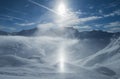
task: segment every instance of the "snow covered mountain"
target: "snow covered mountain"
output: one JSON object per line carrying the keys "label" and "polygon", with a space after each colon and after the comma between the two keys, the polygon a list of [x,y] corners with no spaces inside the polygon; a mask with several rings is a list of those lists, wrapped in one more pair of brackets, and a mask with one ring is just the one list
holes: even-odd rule
{"label": "snow covered mountain", "polygon": [[[5,32],[4,35],[2,31],[1,30],[0,35],[18,36],[24,36],[31,37],[35,36],[33,37],[44,36],[59,37],[74,39],[79,39],[80,41],[79,43],[81,44],[79,45],[80,44],[74,46],[76,49],[75,50],[77,53],[80,49],[81,53],[81,56],[82,58],[90,55],[95,53],[104,48],[110,43],[111,38],[115,37],[119,37],[120,35],[120,33],[119,32],[113,33],[111,33],[103,31],[96,30],[90,31],[79,32],[79,30],[72,27],[66,27],[62,29],[54,28],[45,29],[43,28],[38,27],[31,29],[27,30],[23,30],[19,32],[15,32],[11,33]],[[75,49],[70,48],[73,50]]]}
{"label": "snow covered mountain", "polygon": [[[67,79],[74,79],[72,78],[80,79],[78,78],[85,79],[110,79],[110,77],[108,76],[97,73],[95,71],[86,69],[79,66],[73,63],[67,62],[69,63],[64,63],[66,69],[64,70],[68,71],[66,73],[62,73],[58,72],[59,68],[55,66],[56,60],[59,59],[59,55],[57,58],[57,54],[60,53],[56,51],[61,47],[61,43],[64,42],[66,43],[65,46],[69,46],[68,47],[74,44],[76,44],[77,41],[73,39],[67,39],[67,40],[62,38],[42,37],[33,37],[15,36],[0,36],[1,40],[0,38],[0,79],[7,79],[5,78],[13,79],[17,79],[15,78],[22,79],[26,78],[35,79],[39,79],[37,78],[46,79]],[[68,52],[64,50],[65,53],[68,54],[70,53]],[[62,46],[64,46],[63,44]],[[73,73],[70,73],[71,72]],[[82,75],[79,75],[80,74]]]}
{"label": "snow covered mountain", "polygon": [[83,66],[90,67],[94,69],[98,72],[102,73],[103,74],[112,75],[110,76],[114,75],[118,75],[116,76],[120,77],[120,70],[119,72],[120,68],[120,63],[119,65],[120,61],[120,37],[117,39],[115,39],[111,41],[111,43],[102,50],[93,55],[89,56],[86,58],[85,57],[85,61],[81,64],[83,64]]}
{"label": "snow covered mountain", "polygon": [[0,35],[13,35],[28,36],[38,36],[37,32],[38,33],[39,31],[39,35],[43,34],[42,35],[48,34],[51,33],[49,34],[58,33],[56,35],[60,33],[61,32],[63,32],[62,35],[63,33],[67,35],[69,34],[71,37],[75,38],[73,37],[81,39],[85,39],[90,38],[88,39],[92,39],[96,38],[94,39],[108,38],[108,39],[112,37],[113,36],[118,36],[116,37],[120,36],[120,32],[117,32],[113,33],[100,30],[96,30],[88,31],[79,32],[79,30],[75,28],[71,27],[64,27],[61,31],[60,29],[62,28],[50,28],[46,29],[45,27],[45,29],[38,27],[35,28],[26,30],[22,30],[18,32],[8,32],[0,30]]}
{"label": "snow covered mountain", "polygon": [[111,43],[102,50],[93,55],[86,58],[85,65],[88,66],[92,66],[96,64],[100,64],[98,63],[103,64],[108,64],[113,62],[117,62],[115,61],[119,60],[120,56],[120,38],[116,39],[118,40],[112,40]]}
{"label": "snow covered mountain", "polygon": [[[113,40],[108,46],[108,44],[113,36],[114,35],[119,36],[119,33],[111,33],[100,31],[98,31],[80,32],[72,28],[68,28],[64,29],[58,30],[53,29],[47,30],[39,30],[37,29],[25,30],[18,33],[11,33],[3,34],[3,36],[1,32],[0,41],[0,79],[5,79],[7,78],[12,79],[16,78],[21,79],[29,78],[30,79],[39,79],[37,78],[46,79],[74,79],[72,78],[81,79],[114,79],[120,77],[119,66],[118,62],[119,63],[120,62],[119,58],[120,46],[120,38],[116,39],[118,40]],[[58,60],[62,60],[62,64],[64,59],[64,70],[65,72],[60,73],[60,66],[61,62]],[[77,63],[75,62],[79,60],[79,58],[82,62]],[[61,54],[62,56],[59,55]]]}

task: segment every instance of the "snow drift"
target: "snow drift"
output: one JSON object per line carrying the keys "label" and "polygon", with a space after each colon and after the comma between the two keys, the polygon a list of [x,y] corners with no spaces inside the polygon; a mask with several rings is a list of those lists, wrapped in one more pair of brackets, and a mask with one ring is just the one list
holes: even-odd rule
{"label": "snow drift", "polygon": [[115,79],[119,77],[120,77],[120,70],[119,72],[120,68],[120,63],[119,65],[120,61],[119,59],[120,57],[120,37],[117,39],[112,40],[110,44],[102,50],[93,55],[89,56],[90,57],[84,58],[86,59],[82,61],[84,61],[82,64],[82,65],[90,68],[102,74],[107,75],[112,77],[112,75]]}
{"label": "snow drift", "polygon": [[85,66],[92,66],[98,64],[108,64],[116,61],[119,60],[120,56],[120,38],[119,38],[115,40],[112,40],[110,44],[102,50],[93,55],[90,56],[86,58],[85,62],[84,63]]}

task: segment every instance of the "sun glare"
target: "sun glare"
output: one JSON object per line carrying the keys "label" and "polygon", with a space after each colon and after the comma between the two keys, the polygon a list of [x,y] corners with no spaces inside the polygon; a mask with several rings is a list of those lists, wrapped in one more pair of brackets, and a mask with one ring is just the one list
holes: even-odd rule
{"label": "sun glare", "polygon": [[61,54],[60,57],[60,61],[59,59],[60,65],[59,64],[60,67],[60,72],[64,72],[64,64],[65,62],[64,55]]}
{"label": "sun glare", "polygon": [[65,73],[65,67],[66,55],[65,56],[66,51],[64,45],[65,44],[61,44],[61,46],[58,51],[58,56],[59,68],[59,72],[63,73],[64,71]]}
{"label": "sun glare", "polygon": [[62,1],[58,6],[57,11],[58,9],[58,14],[62,16],[65,15],[66,11],[66,7],[64,3]]}

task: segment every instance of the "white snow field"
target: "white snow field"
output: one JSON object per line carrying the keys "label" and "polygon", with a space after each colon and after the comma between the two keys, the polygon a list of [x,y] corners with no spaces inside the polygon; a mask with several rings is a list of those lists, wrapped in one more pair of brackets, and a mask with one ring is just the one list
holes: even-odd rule
{"label": "white snow field", "polygon": [[91,56],[84,58],[83,62],[79,63],[76,63],[77,59],[78,61],[77,54],[78,56],[80,52],[77,53],[73,51],[70,51],[69,47],[73,47],[74,49],[74,45],[80,43],[80,40],[74,39],[70,39],[59,37],[52,37],[44,36],[34,37],[14,36],[0,36],[0,79],[118,79],[120,76],[120,71],[119,73],[120,67],[120,59],[119,61],[120,55],[120,38],[112,42],[104,49]]}
{"label": "white snow field", "polygon": [[86,58],[85,59],[85,60],[82,64],[82,65],[87,67],[92,68],[97,71],[104,74],[111,76],[120,77],[120,38],[116,39],[115,41],[115,39],[111,41],[111,43],[102,50],[93,55],[89,56]]}

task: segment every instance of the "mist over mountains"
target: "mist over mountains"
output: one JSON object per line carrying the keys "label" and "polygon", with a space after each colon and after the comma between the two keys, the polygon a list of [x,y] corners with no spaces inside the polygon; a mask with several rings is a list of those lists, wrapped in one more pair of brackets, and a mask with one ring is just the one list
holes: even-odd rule
{"label": "mist over mountains", "polygon": [[[117,32],[113,33],[100,30],[96,30],[88,31],[79,32],[79,30],[75,28],[71,27],[64,27],[63,29],[59,28],[61,29],[57,28],[48,28],[47,30],[43,28],[36,27],[36,28],[31,29],[27,30],[23,30],[18,32],[13,32],[11,33],[3,31],[0,31],[0,35],[15,36],[25,36],[29,37],[34,36],[34,37],[39,36],[47,36],[58,37],[62,37],[74,39],[80,39],[82,41],[86,41],[84,42],[83,42],[85,47],[88,49],[86,50],[83,49],[84,52],[87,53],[89,50],[90,55],[92,53],[94,53],[102,49],[106,46],[111,42],[111,39],[116,38],[118,38],[120,36],[120,32]],[[78,47],[81,49],[82,51],[82,48]]]}
{"label": "mist over mountains", "polygon": [[[0,77],[3,78],[7,78],[2,75],[8,76],[9,78],[13,77],[14,78],[19,77],[20,79],[27,78],[30,76],[33,76],[30,78],[34,79],[33,78],[37,79],[39,77],[48,79],[48,77],[51,79],[54,77],[54,79],[59,78],[57,79],[62,79],[67,78],[65,79],[73,78],[80,79],[78,78],[85,79],[112,79],[119,78],[119,70],[118,72],[119,66],[119,47],[120,37],[119,39],[120,34],[119,32],[115,33],[111,33],[103,31],[98,30],[88,31],[78,32],[80,31],[76,29],[71,27],[62,28],[62,29],[55,28],[51,28],[47,29],[41,28],[38,28],[40,27],[28,30],[23,30],[19,32],[7,33],[9,32],[0,31]],[[61,73],[61,60],[62,62],[64,58],[64,71],[62,75],[58,73]],[[113,65],[115,64],[116,66]]]}
{"label": "mist over mountains", "polygon": [[[110,32],[99,30],[85,31],[79,32],[79,29],[77,29],[73,27],[65,27],[63,28],[64,30],[63,34],[64,32],[64,34],[71,33],[69,34],[70,36],[68,37],[72,37],[82,39],[88,39],[86,38],[91,39],[103,39],[101,38],[109,39],[113,37],[119,37],[120,36],[120,32]],[[45,33],[44,34],[42,30],[44,29],[40,30],[40,28],[38,27],[35,28],[26,30],[22,30],[18,32],[8,32],[0,30],[0,35],[11,35],[15,36],[13,35],[27,36],[39,36],[35,34],[37,31],[37,34],[39,30],[39,33],[42,33],[43,36]],[[50,34],[60,32],[60,28],[59,31],[57,27],[56,30],[54,27],[53,29],[49,29],[45,31],[48,32],[52,33]],[[42,34],[38,34],[40,35]]]}

